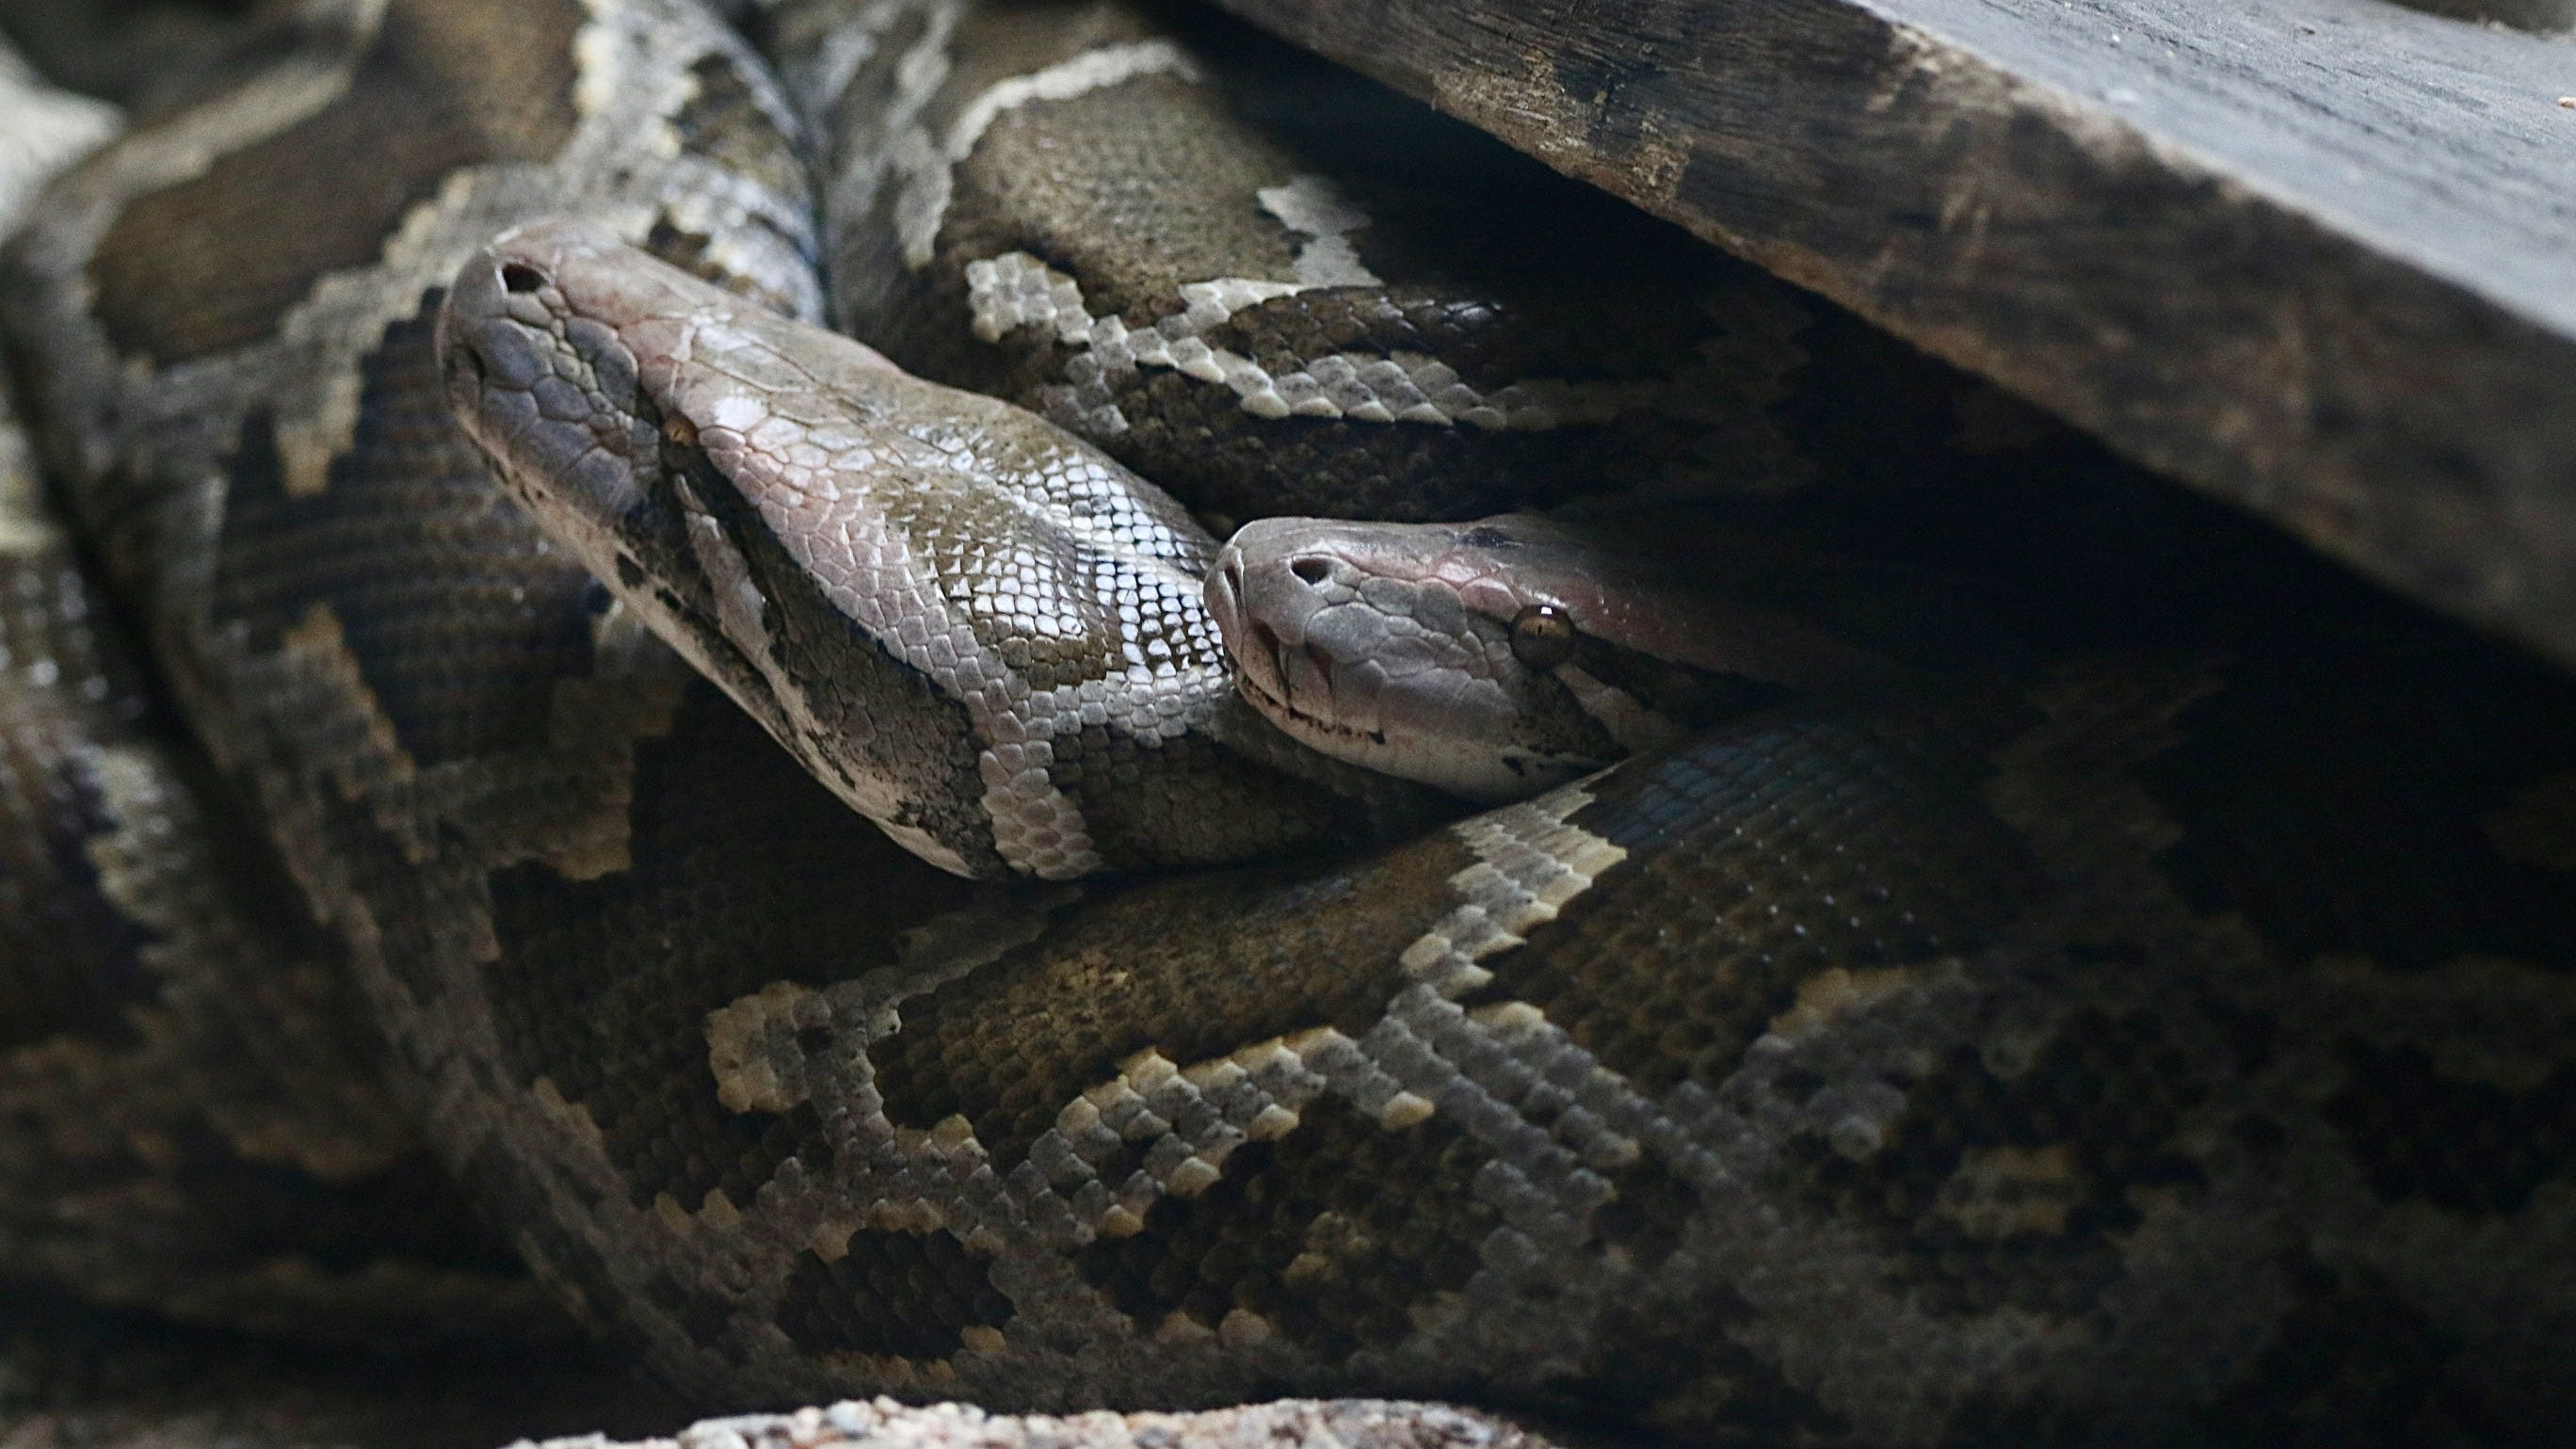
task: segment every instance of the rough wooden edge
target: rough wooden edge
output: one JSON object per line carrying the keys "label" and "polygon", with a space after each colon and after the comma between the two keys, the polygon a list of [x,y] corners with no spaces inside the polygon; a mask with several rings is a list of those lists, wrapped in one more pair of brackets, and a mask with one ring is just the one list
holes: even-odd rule
{"label": "rough wooden edge", "polygon": [[[1909,340],[2052,408],[2143,461],[2253,509],[2405,591],[2576,664],[2576,241],[2555,210],[2514,199],[2570,195],[2576,176],[2576,112],[2554,149],[2532,144],[2548,94],[2503,117],[2481,79],[2436,105],[2444,74],[2492,76],[2497,55],[2576,90],[2576,48],[2357,0],[2242,0],[2226,26],[2277,24],[2285,42],[2329,33],[2331,64],[2303,52],[2204,59],[2183,47],[2151,63],[2068,45],[2072,24],[2114,36],[2196,23],[2169,0],[1731,0],[1219,0],[1228,10],[1385,81],[1851,308]],[[2412,104],[2422,115],[2395,155],[2373,123],[2385,107]],[[2324,166],[2362,214],[2313,198]],[[2254,131],[2242,155],[2224,152],[2229,107]],[[2475,62],[2450,73],[2423,60],[2456,42]],[[2332,111],[2355,108],[2347,146]]]}

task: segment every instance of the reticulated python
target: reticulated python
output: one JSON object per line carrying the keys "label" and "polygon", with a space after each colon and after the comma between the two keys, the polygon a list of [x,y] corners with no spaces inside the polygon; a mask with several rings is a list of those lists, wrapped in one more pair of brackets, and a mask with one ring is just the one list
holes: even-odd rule
{"label": "reticulated python", "polygon": [[[902,364],[1026,403],[1155,473],[1202,511],[1475,514],[1598,491],[1595,468],[1652,497],[1730,492],[1805,543],[1835,530],[1768,499],[1803,481],[1890,503],[1904,535],[1933,513],[1871,476],[1867,443],[1805,411],[1819,382],[1881,366],[1792,299],[1631,226],[1568,293],[1561,259],[1493,224],[1527,199],[1363,165],[1335,174],[1333,122],[1261,91],[1206,22],[1100,6],[779,3],[751,17],[820,139],[830,288],[818,287],[788,92],[722,27],[677,0],[384,4],[311,14],[214,99],[152,119],[59,184],[9,258],[5,313],[47,455],[186,716],[317,925],[267,950],[325,965],[237,1087],[287,1102],[266,1139],[227,1109],[181,1146],[385,1201],[399,1131],[353,1121],[343,1157],[315,1151],[290,1086],[350,982],[384,1041],[393,1095],[546,1288],[701,1397],[748,1405],[878,1390],[1015,1407],[1218,1403],[1277,1392],[1434,1394],[1576,1411],[1686,1436],[1867,1443],[2226,1442],[2373,1432],[2426,1442],[2543,1441],[2575,1410],[2576,1011],[2568,691],[2469,640],[2356,603],[2211,636],[2101,577],[2028,618],[1974,590],[1937,616],[1823,584],[1765,545],[1678,570],[1745,620],[1799,618],[1907,678],[1749,679],[1738,723],[1376,853],[1074,883],[976,885],[921,862],[820,788],[509,507],[448,415],[430,337],[449,280],[509,225],[570,212],[783,312],[835,314]],[[182,949],[105,847],[57,837],[46,868],[108,887],[101,977],[37,993],[8,1044],[83,1062],[75,1035],[176,1009]],[[116,753],[44,766],[107,842],[151,815]],[[627,441],[696,488],[732,479],[708,421],[663,413]],[[986,468],[972,417],[896,401],[905,436]],[[732,637],[853,649],[768,593]],[[409,1271],[462,1295],[491,1270],[434,1232]],[[1186,166],[1232,188],[1228,207],[1159,212],[1155,185]],[[307,1309],[370,1297],[316,1269]],[[779,367],[814,372],[799,333],[770,328]],[[1312,491],[1267,502],[1265,455]],[[1449,177],[1449,153],[1404,144],[1396,161]]]}

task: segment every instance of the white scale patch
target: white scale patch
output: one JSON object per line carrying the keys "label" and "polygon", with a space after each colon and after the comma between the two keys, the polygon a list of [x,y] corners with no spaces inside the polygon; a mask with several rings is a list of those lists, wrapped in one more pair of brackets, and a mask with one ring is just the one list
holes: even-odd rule
{"label": "white scale patch", "polygon": [[1054,742],[1102,725],[1136,741],[1174,740],[1200,727],[1231,693],[1231,678],[1208,639],[1180,641],[1189,658],[1175,659],[1172,642],[1152,633],[1150,621],[1192,617],[1198,582],[1155,560],[1122,551],[1098,556],[1098,585],[1132,591],[1119,600],[1125,667],[1115,675],[1046,690],[1031,689],[1013,673],[1005,673],[989,691],[1001,696],[988,714],[977,713],[978,731],[991,742],[979,762],[987,790],[983,803],[1003,858],[1041,878],[1070,878],[1100,867],[1078,807],[1053,784]]}
{"label": "white scale patch", "polygon": [[1342,195],[1328,178],[1302,173],[1281,186],[1260,189],[1255,194],[1262,207],[1290,230],[1310,237],[1292,263],[1299,283],[1305,286],[1382,286],[1384,281],[1364,266],[1349,241],[1347,234],[1369,225],[1366,213]]}
{"label": "white scale patch", "polygon": [[[115,134],[122,122],[115,107],[44,84],[4,40],[0,38],[0,238],[12,231],[46,180]],[[0,401],[0,553],[23,555],[59,547],[64,534],[46,511],[35,458],[24,432],[8,414],[5,401]]]}
{"label": "white scale patch", "polygon": [[122,114],[112,105],[46,85],[11,47],[0,38],[0,194],[0,237],[14,230],[25,209],[45,181],[82,154],[105,142],[121,128]]}
{"label": "white scale patch", "polygon": [[25,556],[63,547],[65,532],[47,511],[34,453],[23,430],[0,408],[0,554]]}
{"label": "white scale patch", "polygon": [[1129,427],[1110,386],[1144,367],[1163,367],[1235,391],[1243,411],[1269,420],[1294,416],[1528,431],[1607,421],[1656,401],[1666,389],[1657,383],[1582,383],[1528,378],[1485,393],[1464,382],[1450,366],[1422,353],[1326,354],[1281,373],[1203,339],[1237,313],[1266,301],[1320,287],[1385,285],[1359,261],[1347,234],[1367,225],[1367,216],[1321,176],[1305,175],[1257,193],[1264,210],[1307,238],[1293,264],[1295,281],[1226,277],[1180,287],[1185,310],[1147,329],[1130,329],[1119,315],[1093,316],[1075,280],[1019,250],[967,265],[973,335],[989,343],[1025,326],[1052,332],[1060,344],[1080,349],[1065,365],[1068,384],[1041,391],[1050,421],[1093,436],[1116,435]]}
{"label": "white scale patch", "polygon": [[[829,602],[965,710],[977,740],[982,809],[1002,859],[1026,875],[1063,880],[1099,869],[1102,862],[1077,805],[1054,782],[1055,742],[1097,727],[1140,741],[1170,740],[1202,728],[1232,693],[1221,642],[1202,605],[1196,568],[1213,545],[1178,510],[1147,507],[1124,475],[1073,447],[1000,470],[983,465],[974,427],[915,426],[866,433],[829,426],[834,404],[805,395],[818,386],[761,340],[759,319],[696,318],[683,377],[673,387],[678,410],[701,421],[700,443],[792,545]],[[721,610],[720,628],[756,663],[783,718],[783,740],[849,803],[882,825],[900,815],[905,786],[841,757],[836,726],[821,716],[770,646],[748,568],[712,517],[696,518],[689,534]],[[935,544],[894,527],[873,495],[879,479],[934,477],[954,472],[954,485],[1029,515],[1036,535],[1069,539],[1083,577],[1067,579],[1064,559],[998,548],[938,559],[922,552]],[[1071,632],[1080,616],[1069,594],[1112,602],[1124,656],[1110,675],[1039,690],[978,639],[979,616],[1002,636],[1032,639]],[[886,827],[906,848],[946,869],[963,872],[964,861],[913,829]]]}
{"label": "white scale patch", "polygon": [[1481,987],[1490,976],[1476,961],[1520,943],[1526,930],[1555,916],[1564,905],[1587,890],[1601,874],[1625,859],[1628,851],[1568,822],[1593,796],[1579,783],[1559,788],[1537,798],[1461,822],[1452,829],[1480,860],[1459,873],[1450,882],[1467,903],[1450,912],[1405,951],[1402,962],[1414,978],[1451,1000]]}
{"label": "white scale patch", "polygon": [[950,126],[945,137],[934,143],[923,133],[908,134],[895,143],[905,182],[896,204],[896,222],[907,266],[917,269],[928,264],[953,191],[953,168],[970,156],[986,130],[1004,113],[1031,102],[1067,100],[1147,74],[1170,74],[1196,83],[1201,76],[1193,61],[1172,41],[1156,39],[1098,48],[1058,64],[999,83],[975,99]]}

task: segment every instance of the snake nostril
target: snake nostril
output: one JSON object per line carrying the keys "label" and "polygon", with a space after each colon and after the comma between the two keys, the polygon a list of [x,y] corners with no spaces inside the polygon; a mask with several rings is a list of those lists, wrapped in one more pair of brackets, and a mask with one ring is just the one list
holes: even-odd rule
{"label": "snake nostril", "polygon": [[1319,585],[1330,577],[1331,570],[1328,560],[1318,556],[1304,556],[1293,561],[1289,569],[1295,577],[1310,585]]}
{"label": "snake nostril", "polygon": [[547,285],[547,279],[541,271],[521,263],[513,262],[503,264],[498,275],[506,290],[512,293],[529,293],[537,291]]}

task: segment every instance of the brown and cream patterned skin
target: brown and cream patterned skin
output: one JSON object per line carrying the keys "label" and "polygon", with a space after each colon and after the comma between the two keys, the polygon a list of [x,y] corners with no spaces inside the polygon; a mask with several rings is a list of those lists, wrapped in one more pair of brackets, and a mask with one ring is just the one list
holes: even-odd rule
{"label": "brown and cream patterned skin", "polygon": [[[410,1345],[452,1337],[562,1345],[570,1330],[466,1210],[381,1082],[379,1040],[329,938],[305,926],[282,871],[245,823],[148,682],[148,669],[42,494],[35,457],[7,391],[0,391],[0,889],[0,1283],[15,1303],[68,1283],[96,1303],[347,1343]],[[114,133],[110,109],[36,84],[0,51],[0,230],[13,226],[44,175]]]}
{"label": "brown and cream patterned skin", "polygon": [[1460,517],[1617,491],[1774,491],[1810,479],[1818,466],[1771,411],[1809,356],[1800,338],[1817,311],[1802,295],[1347,74],[1185,7],[1115,0],[765,0],[754,23],[818,132],[836,323],[921,375],[1010,399],[1100,445],[1196,507],[1235,518],[1285,511],[1360,517]]}
{"label": "brown and cream patterned skin", "polygon": [[[667,709],[677,681],[619,690],[613,670],[591,667],[584,575],[546,552],[490,489],[474,451],[447,423],[427,334],[445,274],[493,229],[537,206],[585,196],[601,217],[800,306],[813,306],[802,193],[774,194],[762,176],[799,177],[763,73],[730,35],[690,7],[504,7],[364,5],[314,8],[288,56],[200,104],[139,128],[54,187],[14,254],[10,308],[49,445],[94,544],[147,628],[176,695],[220,765],[258,806],[310,914],[249,906],[294,953],[247,941],[195,968],[213,993],[225,976],[265,973],[248,1000],[274,1000],[265,1070],[328,1080],[349,997],[368,1002],[370,1058],[391,1038],[397,1090],[415,1114],[457,1057],[442,1022],[420,1028],[384,951],[383,932],[425,927],[470,952],[476,927],[438,902],[406,918],[350,882],[382,860],[331,842],[331,811],[358,811],[377,850],[498,862],[531,853],[572,867],[623,847],[623,721]],[[437,1192],[395,1180],[366,1198],[364,1173],[405,1160],[402,1130],[365,1121],[365,1083],[340,1109],[373,1132],[334,1157],[325,1132],[264,1144],[273,1164],[359,1183],[345,1216],[386,1220],[385,1258],[441,1233]],[[307,1218],[318,1240],[297,1244],[281,1220],[264,1228],[284,1271],[302,1245],[349,1269],[369,1261]],[[291,1220],[331,1201],[246,1170]],[[332,163],[368,156],[371,184],[354,186]],[[415,954],[399,968],[424,985],[437,957]],[[296,982],[347,954],[323,990]],[[493,1274],[507,1255],[483,1249],[465,1265]],[[257,1221],[245,1218],[243,1253],[262,1246]]]}
{"label": "brown and cream patterned skin", "polygon": [[558,1298],[699,1397],[747,1407],[874,1391],[1016,1409],[1213,1405],[1280,1393],[1406,1393],[1525,1405],[1700,1441],[1916,1444],[2547,1442],[2575,1418],[2576,706],[2567,684],[2448,631],[2351,612],[2327,630],[2250,631],[2221,651],[2045,650],[2003,690],[1959,690],[1938,708],[1798,699],[1572,785],[1362,857],[1078,883],[976,884],[923,864],[833,797],[532,530],[448,422],[428,333],[439,290],[490,237],[541,212],[577,214],[747,295],[817,311],[784,108],[748,52],[678,0],[357,0],[315,11],[294,59],[123,140],[58,186],[0,283],[46,452],[217,770],[239,791],[384,1041],[388,1080],[448,1171]]}
{"label": "brown and cream patterned skin", "polygon": [[302,925],[282,874],[184,745],[64,534],[42,505],[22,436],[0,400],[0,655],[10,676],[0,695],[0,1205],[0,1281],[71,1283],[99,1302],[313,1337],[397,1345],[453,1336],[564,1341],[565,1325],[467,1213],[379,1079],[379,1043],[328,939]]}
{"label": "brown and cream patterned skin", "polygon": [[1241,703],[1201,586],[1217,543],[1174,501],[1097,451],[1006,403],[912,378],[860,343],[783,317],[639,252],[587,221],[553,219],[510,230],[462,266],[439,318],[439,348],[459,420],[530,514],[699,671],[718,682],[816,777],[923,859],[960,876],[1068,879],[1105,870],[1236,862],[1321,845],[1379,842],[1439,818],[1432,803],[1377,775],[1311,759]]}

